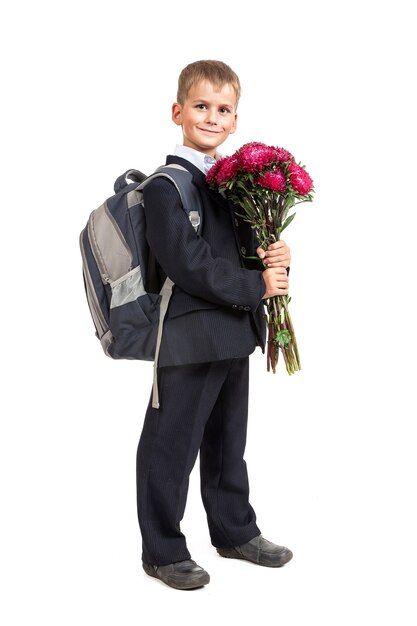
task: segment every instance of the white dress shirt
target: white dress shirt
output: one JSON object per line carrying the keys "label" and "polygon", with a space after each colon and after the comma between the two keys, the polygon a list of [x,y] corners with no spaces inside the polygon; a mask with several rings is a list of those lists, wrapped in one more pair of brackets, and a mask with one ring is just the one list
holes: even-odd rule
{"label": "white dress shirt", "polygon": [[174,155],[178,156],[187,160],[193,164],[205,174],[209,171],[209,170],[222,155],[216,152],[215,157],[210,156],[203,153],[199,151],[189,147],[177,144],[174,151]]}

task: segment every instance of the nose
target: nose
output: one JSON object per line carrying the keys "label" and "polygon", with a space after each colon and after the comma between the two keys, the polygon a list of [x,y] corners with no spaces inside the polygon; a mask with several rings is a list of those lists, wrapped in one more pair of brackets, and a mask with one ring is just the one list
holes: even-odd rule
{"label": "nose", "polygon": [[214,108],[211,108],[207,109],[207,114],[206,119],[207,123],[211,124],[212,125],[216,125],[218,120],[217,114],[217,110]]}

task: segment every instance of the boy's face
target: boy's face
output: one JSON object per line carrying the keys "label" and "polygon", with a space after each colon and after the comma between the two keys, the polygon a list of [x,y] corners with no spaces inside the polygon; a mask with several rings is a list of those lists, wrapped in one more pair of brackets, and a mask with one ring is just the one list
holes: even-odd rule
{"label": "boy's face", "polygon": [[221,145],[236,128],[237,119],[236,108],[236,96],[233,87],[227,84],[217,91],[210,82],[204,80],[192,86],[183,105],[175,103],[172,108],[172,118],[175,123],[182,126],[183,134],[183,145],[197,150],[205,154],[215,156],[216,148]]}

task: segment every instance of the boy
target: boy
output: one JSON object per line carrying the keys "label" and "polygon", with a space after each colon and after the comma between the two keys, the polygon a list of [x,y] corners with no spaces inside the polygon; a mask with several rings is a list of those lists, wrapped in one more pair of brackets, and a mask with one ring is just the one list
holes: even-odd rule
{"label": "boy", "polygon": [[[248,501],[249,489],[244,453],[247,429],[249,356],[258,344],[264,350],[265,334],[262,299],[288,293],[289,249],[283,241],[275,243],[265,252],[254,243],[253,229],[236,215],[223,195],[210,191],[205,181],[205,173],[218,157],[216,150],[236,128],[240,86],[238,77],[226,64],[215,61],[199,61],[186,66],[179,78],[177,101],[172,108],[173,122],[182,127],[183,143],[166,162],[181,164],[191,173],[200,195],[204,211],[202,232],[197,235],[181,205],[179,194],[169,180],[157,178],[144,188],[144,202],[147,225],[147,239],[161,269],[175,284],[164,324],[158,371],[160,409],[155,409],[149,404],[137,453],[137,493],[138,515],[143,541],[143,567],[146,573],[175,588],[188,589],[204,586],[210,579],[208,573],[191,559],[180,524],[185,508],[190,473],[200,450],[201,491],[212,543],[222,557],[243,559],[271,567],[281,567],[293,557],[291,551],[267,541],[261,536],[254,511]],[[262,271],[262,264],[245,261],[245,257],[254,255],[255,251],[269,266]]]}

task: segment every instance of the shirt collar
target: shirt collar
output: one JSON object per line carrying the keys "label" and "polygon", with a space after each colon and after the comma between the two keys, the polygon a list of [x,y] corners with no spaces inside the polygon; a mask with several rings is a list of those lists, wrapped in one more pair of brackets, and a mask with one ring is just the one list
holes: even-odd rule
{"label": "shirt collar", "polygon": [[205,175],[218,159],[222,157],[221,153],[216,153],[215,157],[212,157],[194,149],[187,146],[177,144],[175,148],[174,154],[187,160],[197,167],[201,171],[202,171]]}

